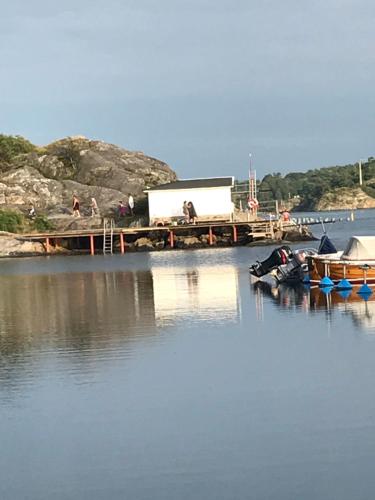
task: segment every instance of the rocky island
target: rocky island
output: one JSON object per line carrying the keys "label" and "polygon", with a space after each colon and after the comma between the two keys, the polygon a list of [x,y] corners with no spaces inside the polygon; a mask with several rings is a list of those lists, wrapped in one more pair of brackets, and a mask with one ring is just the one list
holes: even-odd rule
{"label": "rocky island", "polygon": [[110,215],[121,199],[126,201],[130,194],[141,202],[145,197],[143,190],[156,185],[170,182],[177,179],[176,173],[165,163],[140,152],[135,152],[101,141],[88,139],[82,136],[76,136],[59,140],[44,147],[28,146],[29,151],[11,155],[7,158],[0,158],[0,207],[12,208],[25,211],[31,203],[36,209],[50,217],[71,213],[73,193],[79,197],[83,210],[90,206],[92,196],[96,199],[102,215]]}
{"label": "rocky island", "polygon": [[[177,180],[177,174],[164,162],[138,151],[132,151],[98,140],[92,140],[82,136],[67,137],[42,147],[34,145],[22,137],[0,135],[0,220],[1,242],[0,255],[35,254],[44,254],[47,250],[43,242],[27,240],[21,233],[45,232],[52,229],[63,234],[67,231],[103,228],[103,217],[112,218],[118,213],[119,201],[127,202],[130,195],[136,200],[134,218],[126,220],[127,224],[147,226],[147,201],[144,189]],[[211,235],[210,242],[204,230],[175,238],[174,245],[168,243],[166,236],[154,235],[138,238],[129,237],[128,250],[157,250],[170,246],[177,248],[199,248],[210,245],[225,246],[232,243],[232,235],[218,229],[215,235]],[[244,226],[238,235],[238,244],[253,243],[248,229]],[[81,214],[86,217],[72,217],[72,202],[74,194],[79,199]],[[290,230],[287,238],[310,239],[311,233]],[[93,197],[98,205],[98,216],[91,217],[91,206]],[[36,217],[28,218],[27,213],[30,206],[35,207]],[[55,244],[48,251],[59,252],[67,249]],[[272,176],[266,176],[260,185],[272,184]],[[286,233],[281,231],[277,239],[286,238]]]}
{"label": "rocky island", "polygon": [[320,199],[316,202],[316,210],[320,211],[345,210],[375,208],[375,199],[360,188],[353,188],[343,187],[324,193]]}
{"label": "rocky island", "polygon": [[[45,249],[41,243],[25,241],[21,234],[16,236],[15,233],[38,231],[52,229],[67,230],[101,226],[103,217],[111,217],[116,211],[120,201],[126,202],[131,194],[136,201],[135,213],[141,219],[147,212],[146,188],[176,180],[176,173],[164,162],[138,151],[132,151],[98,140],[91,140],[83,136],[67,137],[42,147],[36,146],[23,137],[0,135],[0,224],[1,244],[0,255],[29,254],[45,253]],[[72,218],[72,199],[74,194],[79,198],[82,215],[90,215],[91,198],[95,198],[99,209],[100,217],[92,217]],[[35,220],[29,220],[26,216],[31,205],[35,207],[37,216]]]}
{"label": "rocky island", "polygon": [[372,156],[361,163],[319,168],[303,172],[292,172],[283,176],[279,173],[265,175],[259,186],[259,195],[261,200],[277,200],[281,203],[287,204],[296,211],[339,210],[370,208],[375,208],[375,160]]}

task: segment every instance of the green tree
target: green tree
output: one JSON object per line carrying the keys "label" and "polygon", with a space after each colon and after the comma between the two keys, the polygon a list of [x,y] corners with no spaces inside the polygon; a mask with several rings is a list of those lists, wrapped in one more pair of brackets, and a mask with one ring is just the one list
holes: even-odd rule
{"label": "green tree", "polygon": [[31,142],[24,138],[18,135],[15,136],[9,135],[0,134],[0,162],[11,163],[13,159],[17,156],[21,154],[29,153],[35,150],[36,148]]}

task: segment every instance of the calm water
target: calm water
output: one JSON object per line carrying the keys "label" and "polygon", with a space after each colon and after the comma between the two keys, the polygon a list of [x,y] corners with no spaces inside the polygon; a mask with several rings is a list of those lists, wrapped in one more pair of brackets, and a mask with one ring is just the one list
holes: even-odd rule
{"label": "calm water", "polygon": [[[0,260],[0,496],[1,500],[101,499],[172,500],[195,499],[373,499],[375,484],[373,465],[375,446],[375,303],[312,291],[250,284],[247,268],[250,262],[268,255],[270,247],[139,254],[108,257],[85,257]],[[340,248],[350,234],[371,234],[375,227],[375,211],[359,212],[355,223],[336,223],[329,232]]]}

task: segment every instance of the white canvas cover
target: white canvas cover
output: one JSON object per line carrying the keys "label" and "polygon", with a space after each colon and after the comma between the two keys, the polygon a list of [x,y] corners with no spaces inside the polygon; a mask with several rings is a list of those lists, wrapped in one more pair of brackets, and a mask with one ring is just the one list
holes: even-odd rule
{"label": "white canvas cover", "polygon": [[341,258],[345,260],[375,260],[375,236],[355,236],[351,237],[345,250]]}

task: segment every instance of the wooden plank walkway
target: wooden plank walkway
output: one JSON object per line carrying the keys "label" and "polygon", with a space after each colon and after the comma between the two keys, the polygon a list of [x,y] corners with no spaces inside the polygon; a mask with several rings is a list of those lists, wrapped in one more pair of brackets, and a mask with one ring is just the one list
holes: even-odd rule
{"label": "wooden plank walkway", "polygon": [[[179,225],[136,227],[125,228],[113,227],[113,236],[118,237],[119,241],[120,252],[125,254],[126,242],[126,236],[144,236],[149,233],[167,233],[169,247],[174,248],[176,235],[187,231],[193,234],[202,234],[202,231],[208,235],[208,241],[210,245],[214,245],[214,230],[219,228],[231,230],[233,243],[238,243],[238,231],[245,232],[254,240],[263,240],[272,239],[277,230],[300,227],[292,222],[288,223],[284,222],[280,227],[280,221],[254,220],[255,221],[223,222],[199,223],[195,225]],[[81,229],[24,234],[19,236],[30,241],[40,241],[44,243],[46,248],[46,252],[50,254],[51,245],[55,244],[62,240],[81,238],[88,238],[91,256],[95,254],[95,238],[103,237],[104,232],[103,227],[92,229]],[[307,225],[322,224],[319,220],[302,225]],[[327,223],[334,222],[334,220],[324,222]]]}
{"label": "wooden plank walkway", "polygon": [[[241,226],[239,227],[269,225],[269,221],[254,221],[250,222],[224,222],[202,223],[191,225],[184,224],[182,225],[155,226],[133,227],[125,228],[115,227],[112,232],[117,235],[122,234],[130,234],[134,235],[143,233],[156,232],[164,232],[172,230],[186,230],[207,229],[210,227],[226,227]],[[53,238],[58,238],[79,237],[88,236],[92,234],[96,236],[103,236],[103,227],[100,228],[82,229],[58,231],[49,231],[37,233],[27,233],[20,235],[28,239],[36,240],[48,237]]]}

